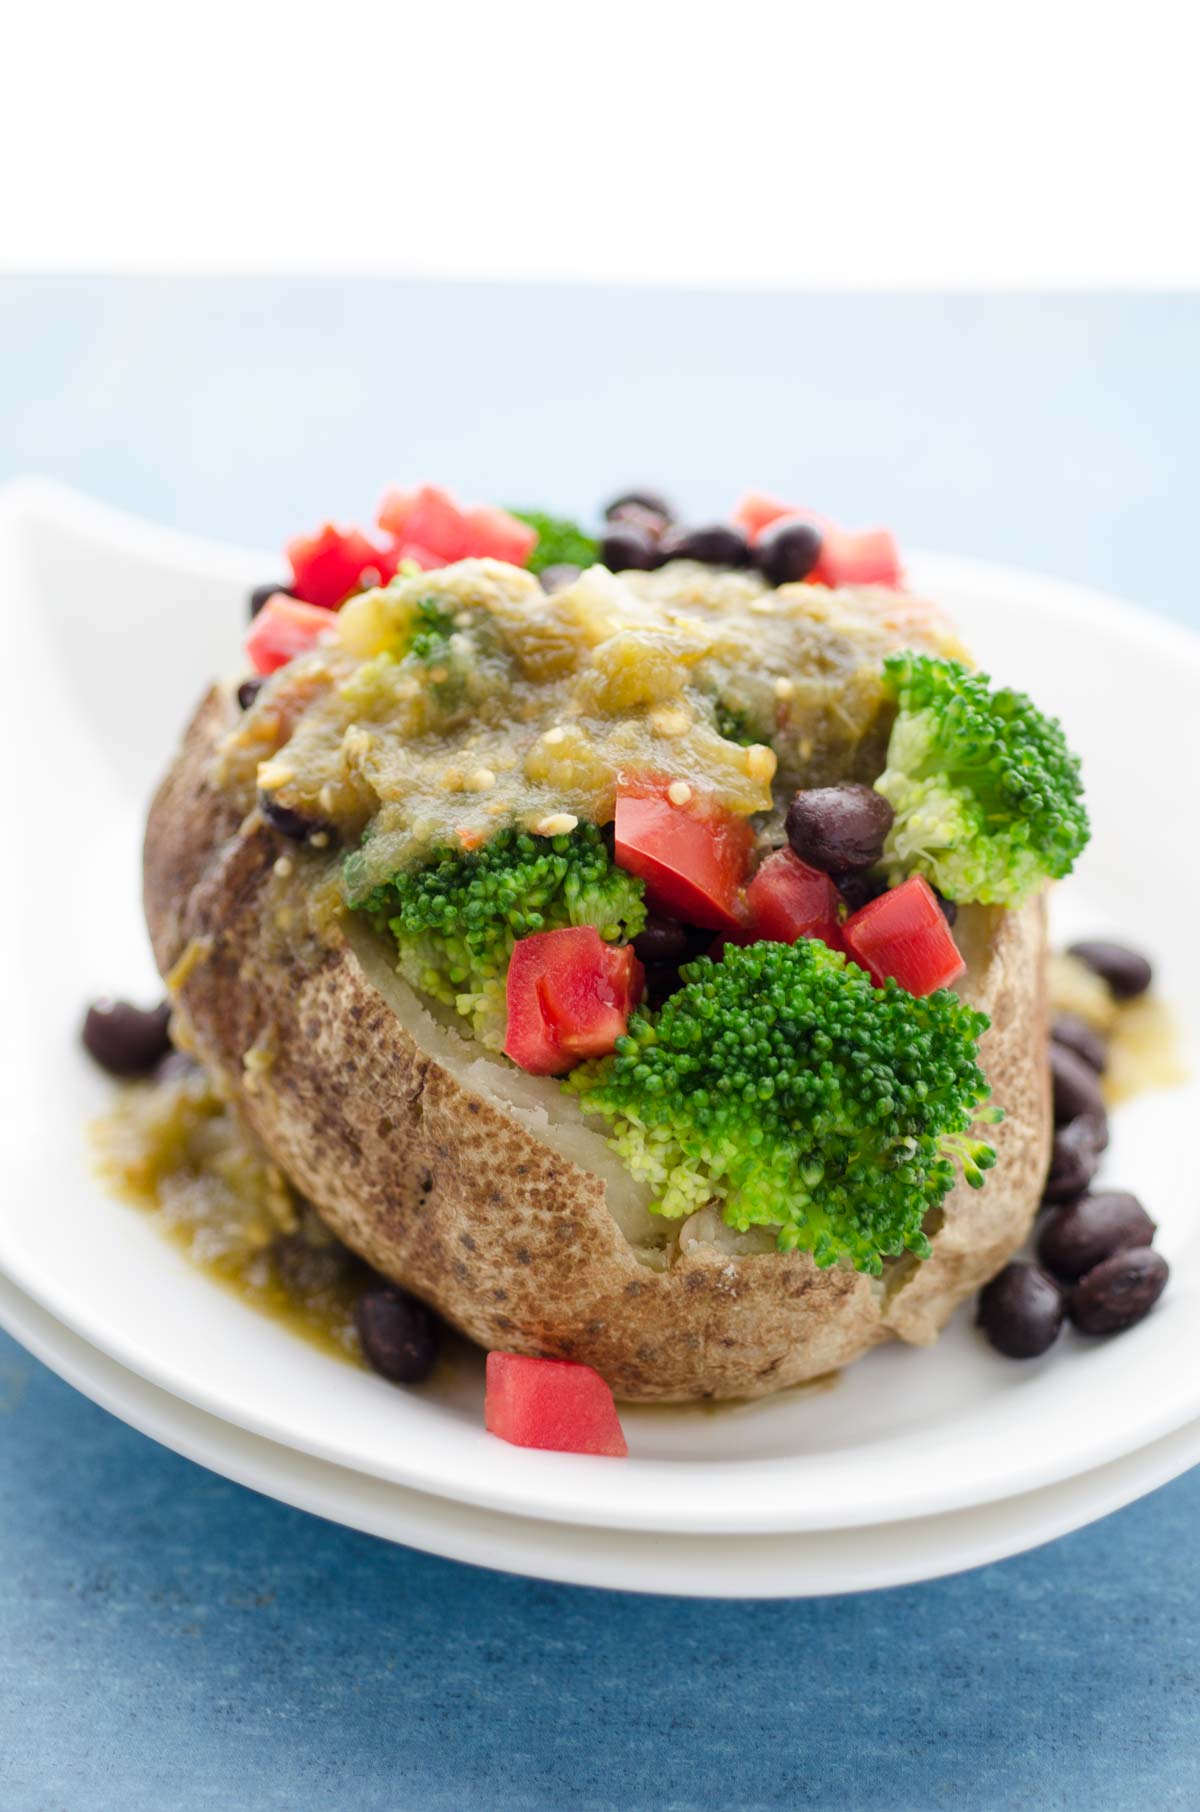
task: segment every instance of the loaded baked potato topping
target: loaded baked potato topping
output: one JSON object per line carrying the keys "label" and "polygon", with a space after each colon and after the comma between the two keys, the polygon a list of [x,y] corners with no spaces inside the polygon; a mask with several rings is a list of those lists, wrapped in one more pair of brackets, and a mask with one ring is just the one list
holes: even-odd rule
{"label": "loaded baked potato topping", "polygon": [[[345,537],[347,568],[333,580],[336,530],[302,545],[309,597],[269,596],[247,640],[263,680],[238,694],[246,708],[213,763],[215,785],[294,847],[277,861],[285,932],[300,894],[307,922],[327,938],[348,914],[370,924],[408,984],[487,1050],[533,1076],[559,1077],[591,1125],[602,1124],[653,1213],[682,1221],[710,1207],[738,1234],[765,1228],[779,1247],[874,1274],[905,1253],[927,1259],[941,1204],[960,1172],[976,1187],[996,1155],[971,1129],[996,1117],[975,1048],[989,1019],[948,989],[967,968],[951,927],[958,907],[1013,906],[1071,863],[1087,834],[1075,764],[1057,727],[1020,694],[992,691],[938,612],[902,590],[889,537],[841,538],[841,569],[886,585],[837,585],[835,532],[792,517],[671,534],[644,501],[627,500],[603,548],[615,566],[528,570],[543,536],[585,548],[585,537],[541,516],[541,531],[498,512],[465,512],[432,489],[388,501],[380,520],[408,539],[358,571],[346,598],[332,596],[370,544]],[[509,534],[508,559],[489,556]]]}

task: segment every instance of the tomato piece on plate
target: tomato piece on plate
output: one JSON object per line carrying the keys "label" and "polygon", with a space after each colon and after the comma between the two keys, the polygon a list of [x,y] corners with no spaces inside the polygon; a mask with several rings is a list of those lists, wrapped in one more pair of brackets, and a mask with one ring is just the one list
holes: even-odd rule
{"label": "tomato piece on plate", "polygon": [[859,909],[841,927],[841,940],[849,957],[868,972],[878,986],[890,976],[912,995],[926,995],[955,981],[967,968],[933,891],[923,877],[913,876]]}
{"label": "tomato piece on plate", "polygon": [[737,931],[745,925],[740,891],[747,875],[754,834],[747,820],[693,792],[684,804],[674,804],[669,796],[670,781],[653,777],[623,782],[617,796],[615,815],[615,858],[619,866],[645,880],[650,907],[690,924],[718,931]]}
{"label": "tomato piece on plate", "polygon": [[494,1351],[487,1354],[486,1371],[485,1424],[489,1432],[514,1445],[544,1450],[623,1457],[629,1453],[610,1387],[592,1367],[574,1362]]}
{"label": "tomato piece on plate", "polygon": [[268,601],[252,622],[244,644],[248,657],[258,674],[270,674],[313,647],[319,636],[331,629],[334,618],[328,609],[301,601],[277,592]]}
{"label": "tomato piece on plate", "polygon": [[583,1058],[607,1054],[627,1029],[630,1014],[643,992],[644,971],[631,946],[606,944],[594,927],[584,925],[536,933],[515,942],[506,981],[507,1029],[504,1052],[522,1068],[533,1074],[562,1074]]}
{"label": "tomato piece on plate", "polygon": [[807,582],[835,588],[862,585],[901,586],[902,574],[898,550],[892,533],[885,529],[853,533],[827,526],[823,531],[821,552]]}
{"label": "tomato piece on plate", "polygon": [[387,555],[357,530],[343,531],[327,523],[313,537],[298,537],[288,543],[286,551],[293,573],[292,593],[304,602],[334,610],[355,592],[380,581],[387,564]]}
{"label": "tomato piece on plate", "polygon": [[495,506],[480,506],[466,511],[464,516],[467,534],[466,553],[472,557],[490,557],[520,567],[524,566],[537,543],[537,531],[502,508]]}
{"label": "tomato piece on plate", "polygon": [[755,874],[747,890],[751,930],[756,938],[792,944],[800,937],[817,938],[834,948],[840,948],[837,912],[840,896],[830,876],[804,863],[791,849],[781,848],[767,857]]}

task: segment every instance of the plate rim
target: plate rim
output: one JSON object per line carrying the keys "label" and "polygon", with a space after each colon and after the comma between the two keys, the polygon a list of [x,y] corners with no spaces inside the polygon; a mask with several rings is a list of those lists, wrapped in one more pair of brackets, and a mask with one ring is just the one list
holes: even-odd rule
{"label": "plate rim", "polygon": [[[561,1485],[589,1461],[554,1455],[555,1475],[545,1470],[548,1455],[525,1455],[520,1487],[490,1478],[486,1488],[467,1490],[460,1479],[435,1479],[399,1464],[393,1469],[368,1468],[324,1439],[302,1440],[251,1410],[233,1418],[228,1405],[207,1395],[202,1386],[110,1337],[101,1337],[86,1321],[57,1307],[54,1294],[9,1260],[4,1269],[35,1299],[117,1363],[217,1418],[232,1420],[262,1437],[339,1465],[437,1495],[446,1501],[492,1507],[506,1514],[535,1516],[529,1501],[552,1475]],[[254,553],[165,529],[51,480],[24,479],[0,488],[0,516],[34,514],[43,525],[81,530],[134,554],[188,565],[203,574],[241,582],[247,569],[261,561]],[[1185,647],[1189,664],[1200,666],[1200,635],[1127,603],[1057,579],[952,556],[912,554],[913,569],[940,584],[1019,591],[1043,604],[1052,594],[1073,617],[1103,615],[1119,630],[1159,644],[1162,652],[1176,658]],[[870,1525],[873,1512],[866,1504],[813,1514],[750,1504],[732,1522],[724,1513],[692,1516],[686,1505],[662,1515],[622,1500],[604,1504],[604,1526],[664,1530],[794,1531]],[[913,1498],[896,1507],[895,1519],[922,1517],[1016,1496],[1066,1476],[1042,1466],[1013,1469],[1001,1488],[982,1500],[943,1481],[932,1504]],[[1196,1406],[1176,1400],[1145,1423],[1136,1444],[1114,1434],[1095,1440],[1085,1471],[1154,1441],[1190,1420]],[[704,1461],[642,1459],[630,1464],[683,1482],[712,1470]],[[778,1458],[745,1458],[732,1463],[747,1482],[788,1463]],[[558,1502],[547,1520],[588,1523],[589,1509]]]}
{"label": "plate rim", "polygon": [[[747,1541],[740,1534],[674,1534],[668,1544],[659,1533],[540,1520],[447,1500],[373,1477],[279,1444],[185,1402],[104,1354],[0,1275],[0,1327],[59,1378],[127,1426],[211,1472],[309,1515],[424,1553],[520,1577],[655,1597],[788,1600],[875,1592],[950,1577],[1030,1552],[1106,1518],[1200,1465],[1200,1419],[1122,1458],[1053,1485],[988,1504],[850,1529],[779,1532]],[[778,1577],[737,1576],[747,1560],[778,1563]],[[882,1544],[885,1552],[866,1567],[867,1546]],[[1032,1515],[1033,1531],[1020,1525]],[[977,1526],[990,1518],[986,1536]]]}

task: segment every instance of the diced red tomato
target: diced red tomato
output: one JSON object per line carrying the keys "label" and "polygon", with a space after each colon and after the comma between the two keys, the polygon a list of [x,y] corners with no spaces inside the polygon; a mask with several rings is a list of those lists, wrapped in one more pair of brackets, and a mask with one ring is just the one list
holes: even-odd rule
{"label": "diced red tomato", "polygon": [[286,550],[293,574],[292,593],[304,602],[333,610],[352,594],[370,584],[378,583],[386,574],[389,555],[356,530],[343,531],[327,523],[314,537],[297,537],[289,542]]}
{"label": "diced red tomato", "polygon": [[890,531],[883,529],[852,533],[829,527],[824,529],[820,556],[809,577],[809,583],[822,584],[832,588],[863,585],[900,586],[902,577],[898,548]]}
{"label": "diced red tomato", "polygon": [[595,1369],[579,1363],[494,1351],[486,1357],[485,1425],[492,1434],[517,1446],[553,1451],[626,1457],[628,1449],[610,1388]]}
{"label": "diced red tomato", "polygon": [[377,522],[380,529],[400,540],[406,539],[408,516],[416,496],[416,492],[391,489],[385,493],[377,513]]}
{"label": "diced red tomato", "polygon": [[878,986],[890,976],[912,995],[925,995],[950,984],[964,973],[966,967],[934,893],[923,877],[913,876],[853,913],[840,930],[846,954],[869,973]]}
{"label": "diced red tomato", "polygon": [[668,796],[669,781],[656,775],[623,782],[618,793],[615,815],[615,857],[619,866],[645,880],[649,906],[683,922],[719,931],[736,931],[745,924],[740,892],[747,875],[754,834],[748,821],[693,792],[685,804],[674,804]]}
{"label": "diced red tomato", "polygon": [[533,1074],[562,1074],[583,1058],[607,1054],[627,1029],[630,1014],[643,992],[644,971],[631,946],[615,946],[604,941],[593,926],[540,931],[516,942],[510,962],[506,987],[508,1021],[504,1052],[522,1068]]}
{"label": "diced red tomato", "polygon": [[257,673],[265,675],[272,673],[299,655],[311,649],[319,636],[331,628],[334,618],[328,609],[300,601],[280,592],[271,597],[253,621],[245,641],[245,650]]}
{"label": "diced red tomato", "polygon": [[420,487],[411,497],[404,515],[401,537],[406,542],[418,544],[440,557],[445,564],[463,558],[467,550],[467,526],[464,514],[449,492],[439,487],[427,484]]}
{"label": "diced red tomato", "polygon": [[756,872],[747,891],[751,930],[756,938],[792,944],[800,937],[817,938],[834,948],[840,948],[837,911],[840,895],[830,876],[804,863],[791,849],[782,848],[769,855]]}
{"label": "diced red tomato", "polygon": [[467,554],[477,557],[489,557],[523,567],[537,543],[537,531],[505,510],[495,506],[478,506],[465,512],[467,535]]}

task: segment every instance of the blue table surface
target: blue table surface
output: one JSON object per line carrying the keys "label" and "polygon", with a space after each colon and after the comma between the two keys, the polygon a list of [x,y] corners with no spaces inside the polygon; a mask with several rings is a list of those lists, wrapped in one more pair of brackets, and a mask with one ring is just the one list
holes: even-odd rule
{"label": "blue table surface", "polygon": [[[1194,1808],[1200,1801],[1199,1470],[1086,1531],[993,1567],[921,1587],[810,1602],[687,1602],[551,1586],[445,1562],[332,1527],[212,1476],[115,1422],[0,1335],[0,1812],[258,1811],[527,1812],[792,1808]],[[1193,492],[1200,467],[1200,298],[815,298],[439,284],[28,279],[0,283],[0,477],[37,470],[180,528],[270,547],[323,517],[364,517],[384,481],[431,474],[473,497],[533,501],[578,512],[629,481],[662,482],[696,515],[720,511],[747,482],[805,499],[850,522],[889,521],[908,543],[1005,560],[1098,584],[1197,625]]]}

